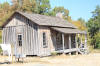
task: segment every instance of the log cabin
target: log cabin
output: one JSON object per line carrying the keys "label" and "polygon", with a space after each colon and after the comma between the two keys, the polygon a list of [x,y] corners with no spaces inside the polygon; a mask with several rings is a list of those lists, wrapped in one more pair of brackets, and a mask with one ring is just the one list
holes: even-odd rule
{"label": "log cabin", "polygon": [[[79,50],[77,49],[79,49],[77,41],[77,37],[75,37],[79,34],[84,34],[84,32],[79,30],[78,28],[69,22],[58,16],[58,17],[47,16],[38,14],[30,13],[28,13],[17,11],[15,12],[14,12],[12,16],[2,25],[3,30],[2,31],[2,43],[5,44],[13,44],[15,49],[14,49],[16,53],[20,53],[28,55],[46,56],[52,55],[50,54],[54,52],[59,53],[67,53],[71,54],[73,52],[79,52]],[[85,46],[86,44],[86,39],[85,41]]]}

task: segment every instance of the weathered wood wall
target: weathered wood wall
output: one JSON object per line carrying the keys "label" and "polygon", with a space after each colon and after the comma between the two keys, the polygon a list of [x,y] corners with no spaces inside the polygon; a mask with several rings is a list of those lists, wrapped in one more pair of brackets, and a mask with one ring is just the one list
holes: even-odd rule
{"label": "weathered wood wall", "polygon": [[57,50],[57,44],[56,37],[57,31],[51,30],[51,42],[53,43],[50,44],[51,50],[51,52],[55,52],[53,51]]}
{"label": "weathered wood wall", "polygon": [[[16,16],[12,18],[10,22],[4,27],[6,28],[3,28],[3,43],[8,44],[8,43],[13,44],[17,47],[16,48],[17,53],[23,53],[27,55],[37,55],[39,51],[38,49],[39,47],[38,46],[38,42],[37,44],[38,40],[38,26],[29,20],[22,16],[18,14],[16,14]],[[18,34],[22,34],[22,47],[19,47],[18,44],[18,39],[17,41],[18,37],[17,36]]]}
{"label": "weathered wood wall", "polygon": [[65,49],[69,49],[69,35],[67,34],[66,33],[64,38],[65,38],[64,42],[65,40],[64,44],[65,42]]}
{"label": "weathered wood wall", "polygon": [[[39,52],[38,55],[41,56],[46,56],[51,55],[51,49],[49,48],[51,48],[50,44],[52,44],[51,41],[51,33],[49,28],[47,27],[39,26],[38,33],[38,42],[39,46],[38,44],[39,48]],[[43,47],[43,32],[47,33],[46,34],[46,39],[47,47]]]}
{"label": "weathered wood wall", "polygon": [[[19,14],[16,14],[10,21],[3,29],[3,37],[2,39],[4,44],[10,44],[8,43],[13,44],[14,44],[15,49],[13,50],[16,50],[17,54],[19,53],[23,53],[27,55],[31,55],[46,56],[51,55],[51,52],[58,50],[58,46],[60,48],[62,48],[63,45],[62,45],[62,41],[60,41],[61,44],[57,45],[57,33],[59,32],[50,29],[49,27],[44,26],[40,26],[30,21],[30,20],[23,16]],[[67,34],[66,34],[64,36],[65,39],[64,40],[65,49],[69,49],[69,39],[68,41],[69,37],[68,39],[69,35]],[[43,47],[43,32],[47,33],[46,34],[46,39],[47,47]],[[22,36],[22,47],[19,47],[18,42],[18,34],[21,34]],[[70,45],[74,48],[74,44]],[[73,38],[75,37],[73,36],[72,35],[72,40],[74,40]]]}

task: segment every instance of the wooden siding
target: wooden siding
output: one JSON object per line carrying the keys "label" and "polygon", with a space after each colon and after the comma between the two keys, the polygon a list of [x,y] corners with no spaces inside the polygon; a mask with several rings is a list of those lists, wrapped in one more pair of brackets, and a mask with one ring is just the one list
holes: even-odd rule
{"label": "wooden siding", "polygon": [[[18,14],[16,14],[10,21],[3,29],[3,37],[2,39],[4,44],[14,44],[14,50],[15,52],[15,49],[17,54],[22,53],[28,55],[33,55],[42,56],[46,56],[51,55],[51,52],[59,50],[58,49],[59,47],[62,51],[63,47],[64,46],[64,49],[69,49],[69,36],[68,34],[64,34],[64,45],[62,44],[62,39],[60,36],[61,40],[60,42],[59,40],[60,44],[58,46],[57,43],[57,33],[59,33],[59,32],[53,30],[48,27],[36,25],[36,24],[32,22],[28,19],[23,16],[22,16]],[[46,34],[46,39],[47,47],[43,47],[43,32],[47,33]],[[22,47],[19,47],[18,42],[18,34],[21,34],[22,36]],[[73,42],[74,41],[72,41],[72,44],[71,45],[73,49],[75,46]],[[70,39],[73,40],[74,40],[75,36],[75,35],[70,37],[73,39]],[[62,33],[60,33],[61,34],[62,36]]]}
{"label": "wooden siding", "polygon": [[51,30],[51,42],[50,46],[51,48],[51,52],[55,52],[53,51],[57,50],[56,38],[56,34],[57,32],[53,30]]}
{"label": "wooden siding", "polygon": [[64,36],[65,40],[65,43],[64,41],[65,45],[65,49],[69,49],[69,38],[68,40],[69,36],[68,34],[65,34],[65,38]]}
{"label": "wooden siding", "polygon": [[[16,49],[17,53],[23,53],[27,55],[37,55],[39,52],[38,47],[39,49],[38,45],[37,41],[38,43],[38,26],[37,25],[33,23],[29,20],[22,16],[18,14],[16,14],[16,16],[12,18],[12,19],[5,27],[4,29],[3,27],[3,38],[2,39],[4,44],[10,44],[8,43],[13,44],[14,44],[15,47],[16,45]],[[18,45],[18,41],[17,38],[18,40],[17,36],[18,34],[22,34],[22,47],[19,47]]]}
{"label": "wooden siding", "polygon": [[[51,45],[50,47],[51,41],[51,33],[49,28],[47,27],[45,27],[39,26],[38,33],[38,39],[39,41],[38,42],[39,46],[38,44],[39,48],[39,52],[38,55],[41,56],[46,56],[51,55],[51,49],[50,51]],[[47,47],[43,47],[43,32],[47,33],[46,34],[46,39]]]}

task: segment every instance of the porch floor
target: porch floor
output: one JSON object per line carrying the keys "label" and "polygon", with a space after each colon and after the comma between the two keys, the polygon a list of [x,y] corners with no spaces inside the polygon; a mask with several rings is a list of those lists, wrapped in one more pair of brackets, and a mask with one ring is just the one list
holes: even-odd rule
{"label": "porch floor", "polygon": [[62,50],[58,50],[54,52],[61,53],[67,53],[77,51],[79,50],[77,48],[73,48],[71,49],[65,49],[64,51]]}

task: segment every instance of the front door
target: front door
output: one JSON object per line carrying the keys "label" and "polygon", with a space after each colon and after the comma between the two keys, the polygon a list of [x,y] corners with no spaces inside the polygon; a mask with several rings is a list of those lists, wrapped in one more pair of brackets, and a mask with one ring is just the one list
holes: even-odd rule
{"label": "front door", "polygon": [[17,34],[17,42],[18,50],[19,54],[22,54],[22,34]]}
{"label": "front door", "polygon": [[17,48],[16,46],[17,54],[22,54],[23,52],[23,27],[22,26],[18,26],[17,28],[16,26],[16,33],[17,45],[16,44]]}

